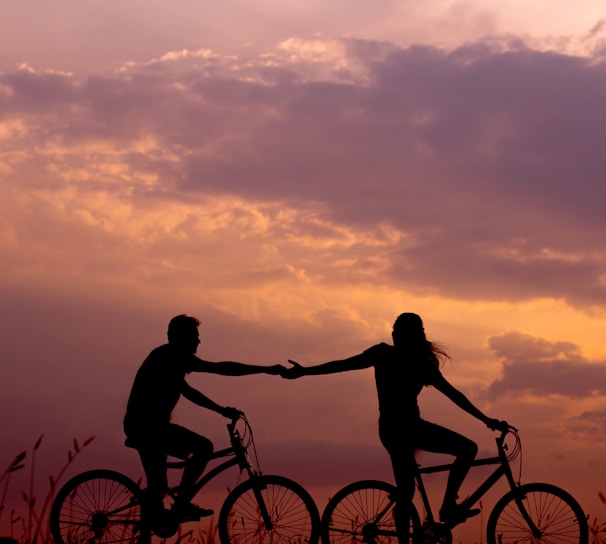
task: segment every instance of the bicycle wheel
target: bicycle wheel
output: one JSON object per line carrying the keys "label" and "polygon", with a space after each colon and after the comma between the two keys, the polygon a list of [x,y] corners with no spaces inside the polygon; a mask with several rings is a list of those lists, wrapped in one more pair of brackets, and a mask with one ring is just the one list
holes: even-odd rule
{"label": "bicycle wheel", "polygon": [[[350,544],[359,543],[390,544],[398,544],[393,511],[396,491],[395,486],[385,482],[373,480],[365,480],[350,484],[339,491],[331,498],[326,507],[322,516],[321,530],[322,544]],[[420,519],[414,504],[411,509],[410,541],[413,542],[412,534],[419,534],[420,528]]]}
{"label": "bicycle wheel", "polygon": [[[295,482],[281,476],[267,475],[245,481],[234,489],[228,496],[221,509],[218,524],[219,537],[222,544],[316,544],[319,538],[319,528],[320,522],[318,510],[312,498],[304,488]],[[259,504],[258,495],[259,493],[270,518],[271,526],[267,527]]]}
{"label": "bicycle wheel", "polygon": [[[516,544],[527,543],[538,544],[542,543],[557,544],[587,544],[588,538],[588,526],[586,517],[581,507],[575,499],[565,491],[551,484],[534,483],[522,485],[517,489],[509,492],[499,500],[490,515],[487,526],[487,544]],[[516,503],[516,497],[521,497],[524,508],[539,532],[534,535]]]}
{"label": "bicycle wheel", "polygon": [[66,483],[57,494],[52,506],[50,516],[50,528],[55,544],[93,544],[128,543],[135,544],[141,541],[145,542],[149,540],[149,532],[142,527],[141,490],[134,482],[122,474],[109,470],[93,470],[79,474]]}

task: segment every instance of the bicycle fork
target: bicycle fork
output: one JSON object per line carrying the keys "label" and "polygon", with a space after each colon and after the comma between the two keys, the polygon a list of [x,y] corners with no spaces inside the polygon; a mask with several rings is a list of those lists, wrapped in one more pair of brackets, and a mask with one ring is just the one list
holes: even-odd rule
{"label": "bicycle fork", "polygon": [[270,531],[274,529],[274,526],[269,512],[263,496],[262,491],[267,487],[259,479],[258,477],[253,477],[255,483],[254,484],[253,489],[254,495],[257,501],[258,507],[262,517],[266,530]]}
{"label": "bicycle fork", "polygon": [[515,485],[512,487],[514,494],[514,500],[523,518],[527,522],[528,526],[532,533],[533,537],[538,539],[542,536],[542,532],[533,521],[526,508],[523,501],[526,497],[526,494],[521,490],[520,486]]}
{"label": "bicycle fork", "polygon": [[527,495],[522,491],[521,487],[515,480],[508,461],[503,451],[501,451],[499,456],[502,462],[502,469],[509,484],[510,488],[514,495],[514,501],[522,517],[527,524],[534,538],[539,538],[542,536],[542,532],[537,526],[529,514],[523,502]]}

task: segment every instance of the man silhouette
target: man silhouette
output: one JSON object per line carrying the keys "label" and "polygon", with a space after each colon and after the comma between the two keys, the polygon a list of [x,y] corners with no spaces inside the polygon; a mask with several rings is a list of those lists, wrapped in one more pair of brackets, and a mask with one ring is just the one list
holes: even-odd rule
{"label": "man silhouette", "polygon": [[172,511],[182,520],[193,520],[212,514],[212,510],[204,509],[190,503],[195,493],[194,485],[202,473],[213,451],[213,445],[210,440],[190,430],[171,422],[171,414],[181,396],[200,406],[216,412],[227,418],[236,418],[241,412],[235,408],[221,406],[185,382],[185,375],[192,372],[204,372],[230,376],[238,376],[263,373],[277,375],[285,368],[281,365],[265,366],[251,365],[235,362],[211,362],[200,359],[195,354],[200,343],[198,328],[200,322],[197,318],[186,315],[178,315],[171,320],[168,327],[168,343],[155,348],[147,357],[137,372],[131,391],[124,420],[124,430],[127,437],[127,443],[138,450],[146,476],[149,507],[154,515],[164,512],[163,497],[167,490],[167,455],[187,459],[179,489]]}

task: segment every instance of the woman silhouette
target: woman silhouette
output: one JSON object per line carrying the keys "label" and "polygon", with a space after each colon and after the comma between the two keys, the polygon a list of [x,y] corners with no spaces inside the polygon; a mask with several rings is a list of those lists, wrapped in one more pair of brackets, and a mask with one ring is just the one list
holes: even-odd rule
{"label": "woman silhouette", "polygon": [[[283,375],[288,378],[297,378],[304,375],[321,375],[374,367],[379,406],[379,437],[390,456],[398,493],[398,497],[395,515],[398,535],[408,534],[409,506],[414,494],[414,471],[416,467],[415,449],[454,455],[455,459],[449,474],[440,516],[441,521],[458,523],[479,513],[477,509],[469,510],[462,509],[456,502],[459,489],[477,452],[477,445],[471,440],[449,429],[423,420],[420,416],[417,398],[424,386],[433,386],[463,410],[474,416],[493,430],[503,428],[508,423],[487,417],[443,377],[439,369],[440,362],[449,357],[443,348],[427,340],[421,318],[415,313],[403,313],[395,321],[392,332],[393,344],[380,343],[355,356],[310,367],[304,367],[294,361],[290,361],[294,366]],[[407,542],[406,538],[400,537],[400,542]]]}

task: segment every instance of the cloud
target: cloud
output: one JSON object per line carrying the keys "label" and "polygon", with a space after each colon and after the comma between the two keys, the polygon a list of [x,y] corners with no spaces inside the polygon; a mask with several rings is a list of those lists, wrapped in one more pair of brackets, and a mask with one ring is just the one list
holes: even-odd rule
{"label": "cloud", "polygon": [[606,410],[591,410],[583,412],[577,416],[573,417],[569,423],[569,431],[578,439],[584,439],[591,443],[602,442],[606,441]]}
{"label": "cloud", "polygon": [[606,361],[589,361],[580,354],[578,346],[570,342],[552,342],[520,333],[513,332],[491,338],[489,342],[490,347],[503,362],[503,370],[502,377],[491,384],[488,391],[489,395],[496,399],[508,395],[518,396],[528,394],[538,397],[567,397],[573,399],[579,399],[606,396]]}
{"label": "cloud", "polygon": [[[604,369],[601,335],[605,279],[603,194],[605,74],[598,27],[584,57],[516,37],[475,40],[453,49],[357,39],[279,37],[280,46],[259,54],[253,47],[238,56],[205,43],[154,36],[153,48],[142,51],[138,32],[124,32],[108,46],[118,51],[126,38],[134,42],[107,61],[116,71],[98,71],[93,57],[86,71],[37,70],[33,61],[0,74],[0,276],[5,328],[2,408],[15,419],[2,431],[6,443],[34,439],[43,431],[61,441],[92,434],[111,442],[92,466],[124,457],[120,420],[133,372],[149,348],[163,340],[167,318],[184,310],[203,319],[204,357],[270,363],[294,357],[307,364],[351,355],[388,336],[396,312],[411,308],[423,313],[439,341],[442,337],[465,364],[452,367],[471,392],[487,389],[499,366],[486,363],[485,337],[503,365],[502,375],[489,389],[495,415],[524,423],[534,451],[585,447],[603,427]],[[376,438],[376,398],[371,375],[351,375],[280,386],[259,376],[235,384],[198,377],[195,383],[218,400],[233,399],[254,417],[260,445],[278,443],[267,464],[322,485],[326,476],[350,480],[379,468],[389,478],[389,465]],[[477,17],[458,16],[478,28],[499,26],[497,21],[472,8]],[[458,419],[427,394],[428,415]],[[197,412],[178,413],[194,428],[207,429]],[[533,336],[499,333],[512,321]],[[116,29],[112,10],[101,21]],[[278,464],[291,455],[297,463],[289,468]],[[385,8],[408,9],[402,3],[384,2]],[[590,359],[581,348],[600,354]]]}
{"label": "cloud", "polygon": [[[209,228],[216,235],[218,225],[225,225],[225,249],[246,238],[250,253],[273,255],[270,262],[252,264],[253,269],[301,271],[315,282],[362,284],[373,278],[403,291],[472,300],[560,299],[590,311],[604,306],[606,294],[601,188],[606,168],[602,151],[606,120],[601,100],[606,86],[604,65],[589,58],[532,49],[518,39],[477,41],[450,51],[428,46],[399,47],[394,44],[317,37],[312,40],[291,39],[266,55],[246,59],[205,50],[179,49],[101,76],[80,76],[25,68],[0,75],[0,136],[7,145],[0,158],[5,193],[10,186],[24,188],[46,215],[52,206],[92,232],[110,232],[123,245],[131,235],[148,244],[156,256],[180,248],[185,259],[188,241],[204,245]],[[216,213],[218,202],[241,211]],[[260,231],[243,217],[262,219]]]}

